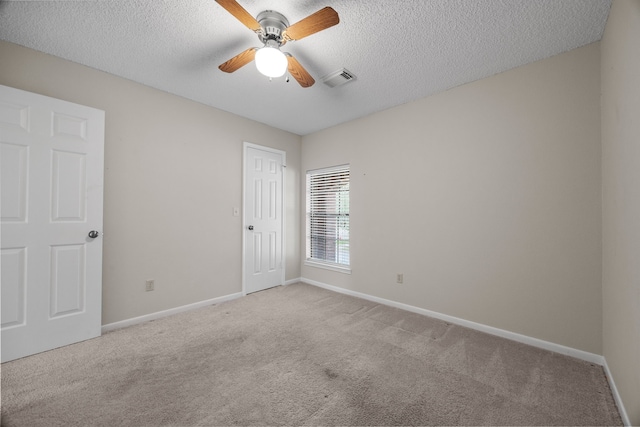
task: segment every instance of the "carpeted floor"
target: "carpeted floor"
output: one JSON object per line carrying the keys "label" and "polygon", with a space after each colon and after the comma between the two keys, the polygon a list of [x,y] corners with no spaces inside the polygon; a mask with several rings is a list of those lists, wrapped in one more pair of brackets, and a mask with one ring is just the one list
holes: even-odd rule
{"label": "carpeted floor", "polygon": [[303,284],[297,284],[264,291],[225,303],[108,333],[99,338],[11,362],[2,365],[2,426],[92,426],[334,425],[622,425],[602,367],[437,320]]}

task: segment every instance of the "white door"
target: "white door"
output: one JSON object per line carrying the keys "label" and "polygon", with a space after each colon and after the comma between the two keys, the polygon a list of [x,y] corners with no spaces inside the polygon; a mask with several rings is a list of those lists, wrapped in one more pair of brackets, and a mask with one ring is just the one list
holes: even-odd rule
{"label": "white door", "polygon": [[243,281],[245,294],[262,290],[284,284],[283,235],[283,208],[284,200],[283,195],[284,181],[285,153],[281,151],[245,143],[244,156],[244,253],[243,261],[244,267]]}
{"label": "white door", "polygon": [[98,336],[101,331],[102,251],[104,112],[90,108],[0,85],[1,274],[1,358],[3,362]]}

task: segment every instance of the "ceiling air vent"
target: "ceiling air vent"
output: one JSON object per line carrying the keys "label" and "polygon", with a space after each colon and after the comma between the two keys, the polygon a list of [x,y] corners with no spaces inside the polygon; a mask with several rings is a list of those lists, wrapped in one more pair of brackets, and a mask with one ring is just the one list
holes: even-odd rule
{"label": "ceiling air vent", "polygon": [[322,78],[323,83],[331,87],[335,87],[343,85],[351,81],[356,80],[356,76],[349,71],[343,68],[337,71],[331,73],[327,75]]}

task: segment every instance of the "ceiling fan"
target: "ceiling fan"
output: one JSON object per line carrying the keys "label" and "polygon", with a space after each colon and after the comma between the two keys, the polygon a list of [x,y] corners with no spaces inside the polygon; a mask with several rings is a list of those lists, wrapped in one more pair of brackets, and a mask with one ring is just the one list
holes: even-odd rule
{"label": "ceiling fan", "polygon": [[290,54],[279,50],[287,41],[296,41],[333,26],[339,23],[339,17],[336,11],[330,7],[326,7],[290,26],[286,17],[276,11],[268,10],[263,11],[254,18],[235,0],[215,0],[243,24],[258,35],[259,40],[265,45],[261,48],[252,47],[246,50],[220,65],[219,69],[228,73],[232,73],[255,59],[258,70],[263,74],[271,78],[280,77],[288,71],[302,87],[310,87],[316,82],[302,65]]}

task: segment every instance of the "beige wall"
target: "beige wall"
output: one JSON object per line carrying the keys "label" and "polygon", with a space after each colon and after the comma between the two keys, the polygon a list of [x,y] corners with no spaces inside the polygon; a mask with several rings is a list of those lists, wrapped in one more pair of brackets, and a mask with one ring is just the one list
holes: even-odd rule
{"label": "beige wall", "polygon": [[[8,43],[0,41],[0,83],[21,89],[101,109],[106,111],[103,292],[103,325],[114,322],[234,293],[241,292],[242,238],[241,217],[232,217],[233,207],[242,207],[242,148],[245,141],[285,150],[287,154],[287,279],[300,277],[299,251],[300,137],[283,131],[67,61]],[[145,279],[156,280],[154,292],[144,292]]]}
{"label": "beige wall", "polygon": [[632,425],[640,425],[640,48],[640,0],[614,0],[602,41],[602,167],[603,189],[603,348],[604,354]]}
{"label": "beige wall", "polygon": [[[303,266],[302,277],[431,310],[597,354],[602,352],[601,261],[600,80],[599,47],[597,43],[314,134],[302,138],[302,171],[344,163],[351,163],[351,275]],[[396,273],[404,273],[404,285],[395,284]]]}

